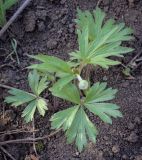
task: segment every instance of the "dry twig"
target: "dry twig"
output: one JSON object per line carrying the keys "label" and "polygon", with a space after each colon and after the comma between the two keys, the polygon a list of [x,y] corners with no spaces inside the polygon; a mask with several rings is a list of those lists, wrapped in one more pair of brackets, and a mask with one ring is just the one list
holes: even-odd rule
{"label": "dry twig", "polygon": [[60,129],[58,130],[57,130],[54,132],[48,135],[42,136],[44,137],[40,137],[34,138],[35,139],[28,137],[30,138],[21,139],[11,140],[0,142],[0,146],[3,145],[17,143],[33,143],[33,140],[35,142],[46,139],[49,139],[60,131],[62,130]]}
{"label": "dry twig", "polygon": [[27,6],[31,1],[32,0],[25,0],[25,1],[21,6],[10,19],[4,26],[0,31],[0,38],[2,36],[9,27],[15,20],[19,15]]}
{"label": "dry twig", "polygon": [[12,160],[16,160],[6,149],[1,146],[0,145],[0,149]]}

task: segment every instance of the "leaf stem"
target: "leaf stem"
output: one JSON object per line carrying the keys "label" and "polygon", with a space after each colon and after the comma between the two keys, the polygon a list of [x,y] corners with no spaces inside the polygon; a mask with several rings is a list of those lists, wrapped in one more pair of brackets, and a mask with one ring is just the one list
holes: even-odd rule
{"label": "leaf stem", "polygon": [[[0,84],[0,88],[11,89],[16,89],[16,88],[8,86],[9,85]],[[27,92],[27,93],[36,98],[37,98],[37,96],[31,93]],[[26,92],[26,91],[25,90],[25,92]]]}

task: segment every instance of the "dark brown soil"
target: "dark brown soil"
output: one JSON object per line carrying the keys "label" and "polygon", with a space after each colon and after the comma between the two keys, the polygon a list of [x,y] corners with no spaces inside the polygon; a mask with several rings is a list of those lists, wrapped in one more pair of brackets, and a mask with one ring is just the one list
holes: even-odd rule
{"label": "dark brown soil", "polygon": [[[77,6],[84,10],[93,10],[96,6],[96,0],[34,0],[31,4],[11,27],[8,32],[4,35],[0,41],[0,83],[19,88],[28,90],[27,83],[27,75],[28,71],[25,68],[33,61],[26,56],[29,54],[46,53],[49,55],[54,55],[64,59],[68,58],[67,54],[77,48],[77,42],[75,32],[75,26],[74,21]],[[92,73],[92,81],[107,81],[108,85],[118,89],[119,91],[114,102],[121,106],[121,110],[124,116],[123,118],[114,120],[112,126],[103,123],[90,114],[90,117],[99,129],[100,133],[96,144],[89,143],[85,150],[81,154],[75,149],[74,145],[70,145],[66,144],[66,140],[64,134],[60,132],[48,141],[47,140],[38,143],[37,146],[38,153],[41,160],[142,160],[142,68],[140,64],[133,72],[134,79],[126,79],[124,75],[122,75],[122,66],[115,67],[107,71],[103,71],[100,69]],[[125,44],[136,49],[132,54],[128,55],[123,59],[123,63],[126,64],[137,54],[142,50],[142,0],[102,0],[100,7],[107,12],[108,17],[113,17],[118,21],[123,21],[134,29],[135,40]],[[0,88],[0,112],[0,132],[16,129],[23,127],[30,128],[31,126],[24,123],[23,119],[20,118],[22,108],[20,107],[16,109],[9,106],[3,102],[4,98],[7,94],[7,90]],[[40,130],[35,136],[41,136],[51,133],[49,119],[55,110],[66,108],[67,104],[57,100],[58,108],[50,107],[49,111],[44,118],[36,116],[36,128]],[[14,156],[16,160],[24,160],[26,156],[33,152],[32,149],[32,145],[28,144],[10,144],[5,146],[4,146],[7,151]],[[11,56],[7,56],[12,52],[11,41],[12,37],[16,39],[18,43],[18,53],[21,64],[17,65],[15,54]],[[0,141],[18,138],[25,138],[31,135],[28,133],[0,137]],[[0,151],[0,160],[4,160],[4,153]],[[3,120],[3,112],[5,109],[5,117]],[[14,12],[10,11],[9,16]],[[48,97],[48,93],[43,96]],[[51,100],[51,105],[53,105]]]}

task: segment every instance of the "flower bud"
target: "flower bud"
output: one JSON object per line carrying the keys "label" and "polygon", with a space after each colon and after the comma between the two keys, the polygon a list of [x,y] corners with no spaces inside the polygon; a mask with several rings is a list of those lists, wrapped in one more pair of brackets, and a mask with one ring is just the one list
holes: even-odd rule
{"label": "flower bud", "polygon": [[83,90],[87,89],[89,85],[87,81],[86,80],[82,80],[80,81],[79,82],[79,86],[78,84],[79,88],[79,89]]}

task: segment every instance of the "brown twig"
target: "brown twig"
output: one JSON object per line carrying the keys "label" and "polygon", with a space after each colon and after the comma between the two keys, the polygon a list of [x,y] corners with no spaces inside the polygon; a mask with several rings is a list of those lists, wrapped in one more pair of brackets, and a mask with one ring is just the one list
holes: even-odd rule
{"label": "brown twig", "polygon": [[3,84],[0,84],[0,87],[3,88],[7,89],[11,89],[14,88]]}
{"label": "brown twig", "polygon": [[32,0],[25,0],[25,1],[14,14],[10,19],[4,26],[0,31],[0,38],[2,36],[9,27],[15,20],[18,16],[27,6],[31,1]]}
{"label": "brown twig", "polygon": [[15,143],[33,143],[34,140],[34,142],[46,139],[49,139],[60,131],[62,130],[60,129],[58,129],[58,130],[54,132],[49,135],[46,135],[42,137],[38,137],[34,139],[29,137],[30,138],[21,139],[11,140],[0,142],[0,146],[3,145]]}
{"label": "brown twig", "polygon": [[1,146],[0,145],[0,149],[12,160],[16,160],[6,149]]}
{"label": "brown twig", "polygon": [[128,66],[132,64],[134,61],[135,63],[135,61],[142,53],[142,52],[138,52],[131,60],[127,65]]}
{"label": "brown twig", "polygon": [[[26,130],[22,129],[18,129],[16,130],[9,131],[1,132],[0,131],[0,136],[13,134],[26,133],[32,133],[33,131],[33,130],[31,131]],[[40,131],[38,130],[34,130],[34,133],[35,132]]]}
{"label": "brown twig", "polygon": [[10,64],[4,64],[0,66],[0,70],[1,69],[5,67],[9,67],[13,68],[15,67]]}
{"label": "brown twig", "polygon": [[33,135],[33,148],[37,158],[38,156],[35,143],[34,138],[35,140],[35,130],[34,132],[35,128],[35,122],[33,117],[32,125],[33,133],[32,131]]}

